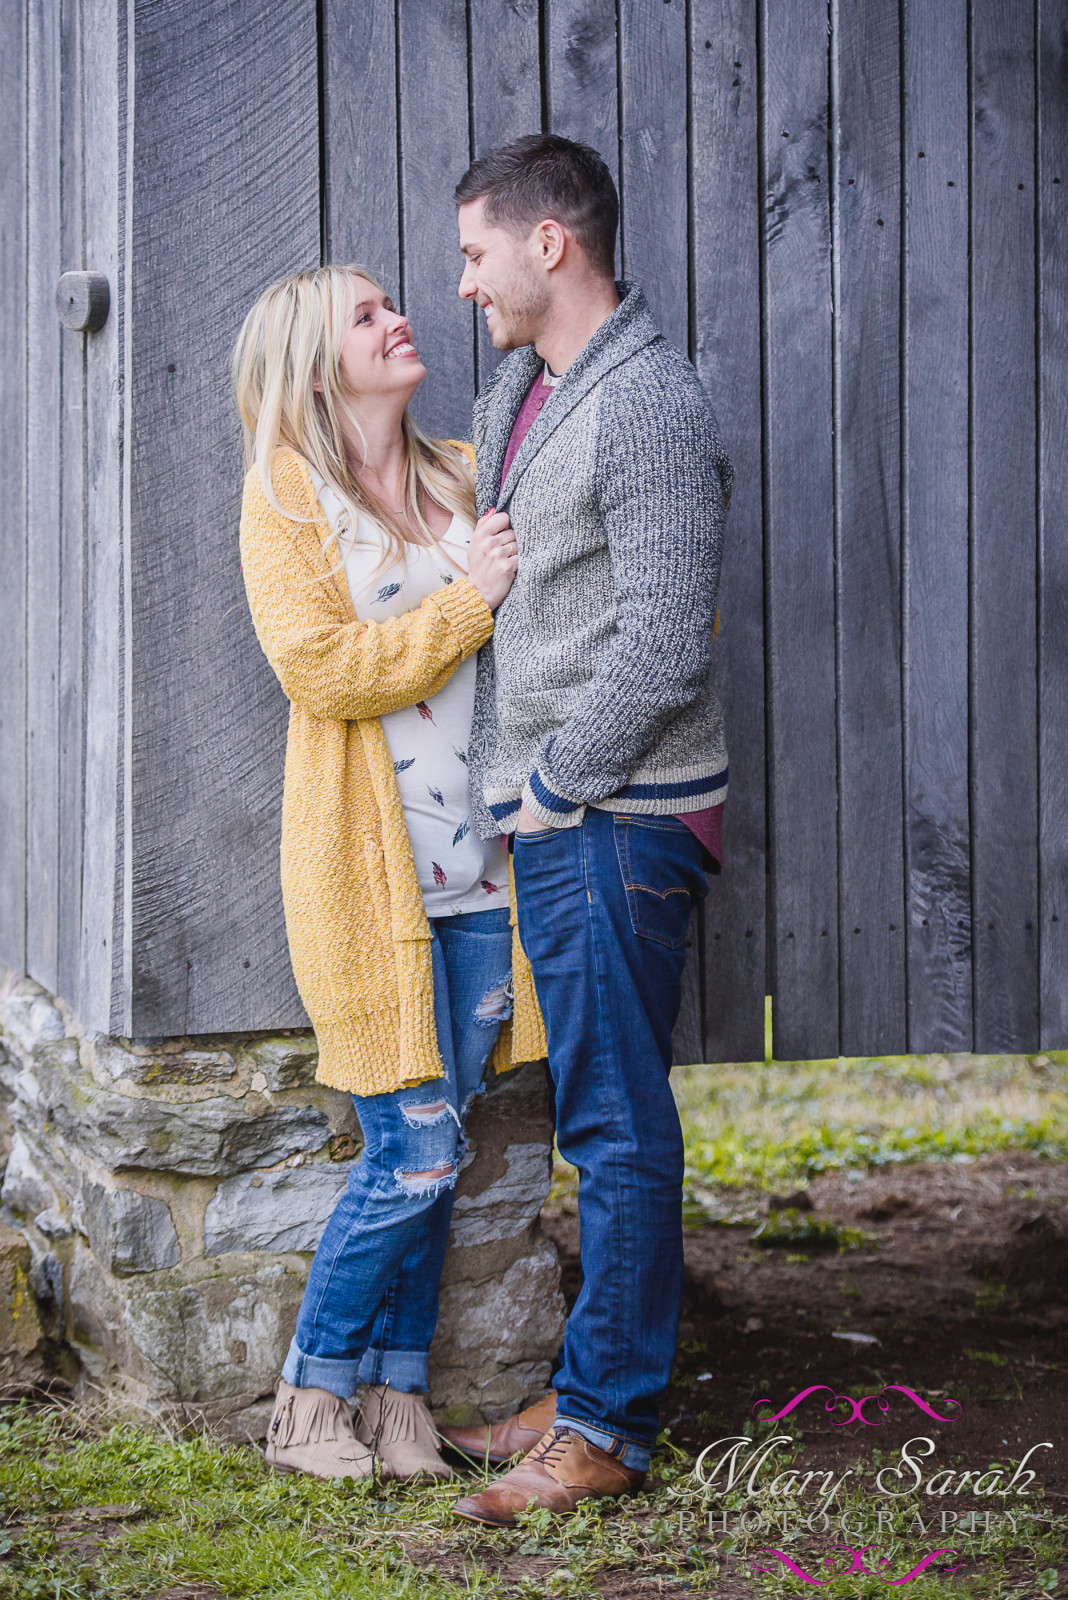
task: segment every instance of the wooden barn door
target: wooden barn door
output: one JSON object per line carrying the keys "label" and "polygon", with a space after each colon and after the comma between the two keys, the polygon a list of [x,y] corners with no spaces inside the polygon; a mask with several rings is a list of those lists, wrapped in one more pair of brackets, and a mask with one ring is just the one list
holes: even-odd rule
{"label": "wooden barn door", "polygon": [[[121,807],[122,641],[121,567],[123,538],[120,478],[123,427],[121,218],[125,184],[121,126],[125,92],[125,11],[112,0],[63,0],[51,5],[2,0],[0,219],[0,274],[6,302],[0,337],[0,420],[8,454],[0,543],[0,959],[17,973],[27,971],[95,1026],[108,1026],[112,990],[121,979],[121,928],[116,928],[117,823]],[[59,275],[90,266],[109,280],[112,309],[103,328],[89,335],[63,327],[57,311]]]}

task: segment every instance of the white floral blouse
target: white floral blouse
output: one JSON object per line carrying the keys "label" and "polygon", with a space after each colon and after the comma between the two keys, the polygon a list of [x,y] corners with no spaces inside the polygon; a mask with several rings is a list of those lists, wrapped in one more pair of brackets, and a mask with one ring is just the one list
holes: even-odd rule
{"label": "white floral blouse", "polygon": [[[509,870],[506,850],[500,838],[481,840],[471,824],[467,755],[475,693],[476,657],[463,661],[444,687],[426,701],[381,716],[381,724],[393,760],[426,912],[432,919],[509,905]],[[355,540],[346,532],[347,516],[338,497],[325,485],[318,486],[321,506],[338,535],[350,595],[358,620],[380,621],[417,608],[427,596],[466,572],[472,526],[457,515],[436,547],[406,544],[404,562],[381,565],[384,542],[379,528],[370,518],[360,515]]]}

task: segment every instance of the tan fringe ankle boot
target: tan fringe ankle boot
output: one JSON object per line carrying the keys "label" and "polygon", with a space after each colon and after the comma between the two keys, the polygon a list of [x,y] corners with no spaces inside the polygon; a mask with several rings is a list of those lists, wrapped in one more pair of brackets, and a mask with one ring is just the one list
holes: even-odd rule
{"label": "tan fringe ankle boot", "polygon": [[360,1406],[357,1437],[374,1452],[382,1467],[384,1477],[404,1480],[421,1478],[450,1479],[453,1471],[440,1456],[437,1446],[440,1437],[422,1395],[394,1390],[388,1385],[375,1385],[364,1391]]}
{"label": "tan fringe ankle boot", "polygon": [[348,1404],[330,1392],[317,1388],[297,1388],[281,1380],[267,1434],[266,1461],[277,1470],[299,1472],[324,1478],[363,1478],[373,1475],[374,1454],[359,1440]]}

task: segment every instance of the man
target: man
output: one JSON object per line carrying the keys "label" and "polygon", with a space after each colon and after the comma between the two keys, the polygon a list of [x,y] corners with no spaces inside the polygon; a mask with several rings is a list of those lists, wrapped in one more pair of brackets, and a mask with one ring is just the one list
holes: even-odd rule
{"label": "man", "polygon": [[[715,867],[727,773],[721,714],[709,677],[723,521],[732,476],[712,412],[690,363],[661,337],[639,287],[613,281],[618,202],[611,175],[595,151],[557,136],[535,134],[477,160],[455,190],[465,268],[458,293],[477,302],[496,347],[511,351],[479,396],[474,419],[479,511],[508,511],[520,555],[517,576],[481,657],[471,753],[474,820],[482,833],[512,832],[519,929],[546,1024],[560,1153],[578,1168],[583,1287],[568,1324],[554,1410],[552,1398],[489,1433],[488,1449],[498,1460],[547,1430],[517,1468],[456,1506],[461,1515],[501,1526],[529,1503],[570,1510],[584,1497],[633,1493],[641,1487],[657,1432],[657,1398],[671,1375],[681,1291],[682,1134],[668,1079],[690,911]],[[485,1449],[485,1436],[445,1430],[452,1440]]]}

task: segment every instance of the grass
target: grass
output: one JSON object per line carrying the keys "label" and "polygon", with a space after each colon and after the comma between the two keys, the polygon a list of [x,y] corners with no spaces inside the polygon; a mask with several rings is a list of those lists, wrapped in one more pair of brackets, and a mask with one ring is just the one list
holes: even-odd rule
{"label": "grass", "polygon": [[877,1238],[858,1229],[834,1223],[828,1219],[815,1218],[791,1208],[782,1211],[772,1208],[768,1216],[751,1236],[751,1242],[763,1248],[802,1246],[807,1250],[846,1250],[876,1247],[878,1242]]}
{"label": "grass", "polygon": [[1023,1149],[1058,1160],[1068,1159],[1068,1052],[1031,1059],[1025,1057],[931,1056],[770,1064],[763,1066],[691,1066],[680,1069],[675,1086],[683,1124],[689,1176],[692,1184],[767,1189],[798,1182],[839,1167],[877,1167],[908,1161],[971,1157],[1007,1149]]}
{"label": "grass", "polygon": [[[686,1147],[688,1221],[747,1221],[746,1195],[805,1184],[812,1177],[831,1170],[877,1168],[907,1162],[967,1159],[1014,1148],[1061,1161],[1068,1159],[1068,1051],[1034,1057],[978,1056],[922,1056],[679,1067],[672,1076]],[[557,1159],[551,1203],[573,1204],[576,1185],[574,1170]]]}
{"label": "grass", "polygon": [[[876,1536],[878,1507],[893,1505],[877,1543],[897,1575],[930,1550],[952,1544],[967,1573],[964,1592],[978,1600],[1014,1600],[1056,1593],[1065,1567],[1064,1520],[1044,1516],[1040,1499],[1020,1507],[1032,1513],[1013,1531],[997,1522],[942,1538],[928,1504],[873,1499],[873,1476],[882,1463],[877,1450],[831,1508],[850,1517],[847,1532],[804,1529],[818,1502],[700,1485],[689,1456],[666,1442],[657,1462],[658,1489],[624,1505],[589,1506],[571,1519],[533,1511],[513,1530],[479,1530],[451,1516],[454,1485],[427,1489],[371,1483],[344,1485],[273,1475],[253,1450],[228,1447],[205,1437],[179,1438],[98,1418],[83,1410],[12,1404],[0,1425],[0,1596],[29,1600],[141,1600],[185,1591],[235,1600],[367,1600],[452,1600],[453,1596],[592,1597],[613,1592],[613,1578],[646,1579],[649,1593],[714,1592],[719,1576],[748,1576],[754,1595],[787,1595],[808,1590],[771,1557],[768,1576],[754,1578],[750,1562],[761,1549],[778,1548],[814,1574],[836,1544],[858,1545]],[[927,1574],[908,1585],[913,1600],[946,1599],[945,1579]],[[885,1578],[849,1578],[850,1597],[886,1593]],[[748,1428],[758,1440],[769,1431],[763,1422]]]}
{"label": "grass", "polygon": [[[457,1488],[331,1483],[273,1475],[256,1452],[200,1437],[181,1437],[74,1408],[19,1405],[0,1406],[0,1600],[346,1600],[452,1600],[455,1596],[582,1597],[647,1594],[714,1593],[725,1577],[745,1579],[752,1595],[793,1596],[813,1591],[769,1556],[767,1575],[754,1577],[749,1561],[760,1549],[779,1548],[814,1576],[835,1544],[877,1541],[895,1574],[927,1551],[952,1543],[965,1564],[955,1578],[928,1573],[906,1585],[911,1600],[945,1600],[948,1590],[981,1600],[1031,1600],[1068,1591],[1064,1520],[1046,1518],[1039,1499],[1013,1533],[1004,1523],[942,1537],[935,1518],[922,1534],[913,1523],[920,1502],[910,1497],[895,1505],[891,1524],[877,1536],[873,1476],[879,1467],[878,1450],[836,1502],[863,1524],[863,1533],[809,1534],[802,1521],[813,1507],[735,1491],[710,1503],[693,1476],[693,1461],[665,1439],[654,1493],[563,1519],[532,1512],[516,1530],[480,1530],[452,1516]],[[879,1166],[906,1160],[967,1159],[1008,1147],[1068,1158],[1068,1055],[1027,1058],[939,1057],[683,1068],[674,1076],[686,1142],[690,1212],[706,1220],[754,1221],[753,1199],[834,1168]],[[780,1205],[774,1227],[789,1233],[775,1244],[840,1247],[856,1241],[809,1238],[814,1222]],[[887,1593],[887,1577],[848,1576],[827,1588],[857,1600]],[[557,1165],[556,1202],[573,1204],[573,1170]],[[1005,1358],[975,1349],[968,1357],[997,1368]]]}

